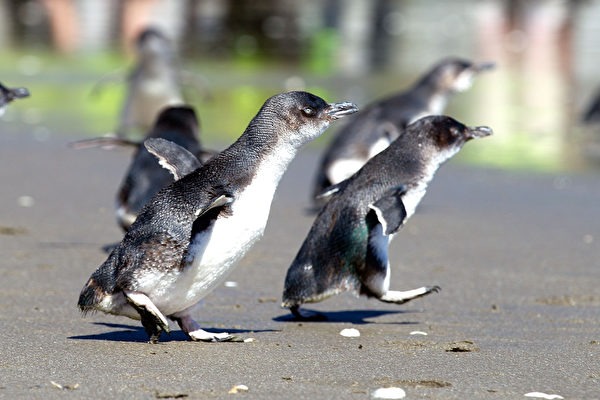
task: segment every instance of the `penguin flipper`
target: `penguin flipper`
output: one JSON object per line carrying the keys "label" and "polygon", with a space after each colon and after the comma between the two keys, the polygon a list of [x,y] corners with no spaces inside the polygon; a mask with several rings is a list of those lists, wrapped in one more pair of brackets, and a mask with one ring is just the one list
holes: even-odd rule
{"label": "penguin flipper", "polygon": [[196,217],[192,225],[191,238],[191,243],[189,244],[188,251],[194,248],[195,237],[205,231],[216,219],[221,212],[223,207],[233,202],[234,198],[228,194],[223,193],[213,198],[198,208],[194,213]]}
{"label": "penguin flipper", "polygon": [[394,233],[398,231],[405,221],[407,217],[406,209],[403,202],[402,197],[407,191],[406,185],[401,185],[401,186],[388,191],[380,198],[369,206],[375,215],[378,221],[383,226],[383,232],[386,236]]}
{"label": "penguin flipper", "polygon": [[160,335],[162,331],[169,333],[169,328],[167,319],[145,294],[140,292],[128,291],[123,291],[128,303],[140,314],[141,321],[149,338],[149,343],[157,343]]}
{"label": "penguin flipper", "polygon": [[160,165],[171,173],[176,181],[177,180],[199,168],[201,164],[197,157],[183,147],[162,138],[151,138],[144,141],[144,145],[148,151],[156,157]]}
{"label": "penguin flipper", "polygon": [[197,210],[195,214],[199,218],[203,216],[209,211],[216,208],[222,207],[233,202],[233,197],[226,194],[222,194],[215,198],[205,207]]}

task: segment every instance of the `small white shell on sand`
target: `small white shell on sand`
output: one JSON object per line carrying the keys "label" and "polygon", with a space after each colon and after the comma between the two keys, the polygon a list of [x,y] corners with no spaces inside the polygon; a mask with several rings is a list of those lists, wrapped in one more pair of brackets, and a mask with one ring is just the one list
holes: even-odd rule
{"label": "small white shell on sand", "polygon": [[20,207],[29,208],[34,206],[35,205],[35,201],[33,197],[26,195],[22,195],[24,196],[20,196],[17,200],[17,202]]}
{"label": "small white shell on sand", "polygon": [[77,383],[73,385],[63,385],[53,381],[50,381],[51,385],[55,387],[62,390],[74,390],[79,388],[79,383]]}
{"label": "small white shell on sand", "polygon": [[238,283],[234,281],[226,281],[225,283],[224,281],[224,286],[229,288],[233,288],[238,286]]}
{"label": "small white shell on sand", "polygon": [[407,393],[403,389],[396,387],[390,387],[386,388],[379,388],[372,392],[371,397],[375,399],[401,399],[405,397]]}
{"label": "small white shell on sand", "polygon": [[548,394],[540,392],[529,392],[531,393],[527,393],[523,396],[528,397],[535,398],[550,399],[548,400],[557,399],[565,399],[561,396],[556,394]]}
{"label": "small white shell on sand", "polygon": [[231,394],[236,394],[242,392],[246,392],[249,390],[248,386],[241,384],[237,385],[236,385],[231,388],[228,393]]}
{"label": "small white shell on sand", "polygon": [[253,338],[246,338],[242,341],[245,343],[250,343],[255,341],[255,339]]}
{"label": "small white shell on sand", "polygon": [[425,336],[429,334],[427,332],[419,331],[413,331],[408,334],[413,335],[423,335]]}
{"label": "small white shell on sand", "polygon": [[353,328],[346,328],[340,331],[340,335],[346,337],[360,337],[360,333],[357,329]]}

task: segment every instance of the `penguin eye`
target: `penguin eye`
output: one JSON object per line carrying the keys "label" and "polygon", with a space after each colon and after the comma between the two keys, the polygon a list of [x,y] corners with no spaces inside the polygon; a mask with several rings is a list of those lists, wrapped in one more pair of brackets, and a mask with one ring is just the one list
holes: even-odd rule
{"label": "penguin eye", "polygon": [[306,107],[301,110],[304,115],[310,117],[315,115],[315,110],[312,108],[310,107]]}

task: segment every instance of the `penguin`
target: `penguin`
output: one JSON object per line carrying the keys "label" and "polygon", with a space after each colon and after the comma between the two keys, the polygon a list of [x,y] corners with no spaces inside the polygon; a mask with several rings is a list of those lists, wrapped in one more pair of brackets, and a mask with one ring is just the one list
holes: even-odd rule
{"label": "penguin", "polygon": [[136,39],[136,63],[128,77],[127,92],[116,131],[118,137],[126,137],[136,131],[145,132],[150,129],[157,115],[164,106],[185,104],[182,86],[182,79],[176,52],[170,40],[159,30],[153,27],[149,27],[140,32]]}
{"label": "penguin", "polygon": [[[179,151],[187,151],[195,156],[187,161],[192,162],[196,170],[201,164],[214,156],[216,152],[202,148],[199,136],[199,123],[194,109],[188,106],[175,106],[167,107],[160,112],[152,128],[147,134],[143,141],[136,141],[115,137],[105,137],[86,139],[71,143],[71,147],[82,148],[97,146],[109,147],[114,146],[127,146],[135,148],[131,162],[117,192],[116,201],[116,217],[118,225],[125,231],[127,231],[144,205],[162,188],[173,182],[173,176],[157,162],[155,158],[145,144],[151,138],[162,138],[166,141],[175,143],[184,149]],[[163,142],[154,142],[154,147],[165,147],[170,146]]]}
{"label": "penguin", "polygon": [[30,96],[28,89],[22,87],[16,88],[9,88],[0,83],[0,116],[2,116],[6,110],[8,104],[16,99],[23,98]]}
{"label": "penguin", "polygon": [[324,317],[300,310],[301,304],[321,301],[331,296],[347,291],[375,298],[383,302],[401,304],[439,290],[439,286],[426,286],[406,291],[390,290],[390,266],[388,258],[388,247],[393,237],[413,214],[435,173],[442,164],[456,154],[467,141],[491,135],[493,131],[487,127],[468,127],[448,116],[428,116],[414,122],[387,148],[372,158],[358,171],[348,179],[330,188],[327,194],[330,198],[316,218],[307,236],[287,272],[284,285],[282,306],[289,309],[297,319],[320,319]]}
{"label": "penguin", "polygon": [[[199,123],[193,108],[186,106],[177,106],[175,107],[168,107],[159,114],[152,128],[145,138],[144,142],[139,142],[133,155],[132,160],[118,191],[116,201],[116,215],[118,224],[124,231],[128,230],[145,204],[161,189],[174,181],[174,177],[156,161],[153,150],[160,152],[161,148],[168,147],[170,143],[175,143],[184,149],[178,152],[188,151],[193,157],[186,158],[190,165],[190,172],[199,167],[217,153],[203,149],[199,137]],[[148,140],[161,137],[164,141],[153,142]],[[149,142],[154,143],[154,147],[147,147]]]}
{"label": "penguin", "polygon": [[600,90],[598,90],[588,105],[583,114],[581,120],[585,124],[594,124],[600,122]]}
{"label": "penguin", "polygon": [[168,319],[175,321],[191,340],[212,341],[232,340],[232,336],[227,333],[211,333],[203,330],[191,315],[197,303],[220,283],[235,264],[264,233],[274,193],[282,175],[300,147],[318,136],[335,120],[356,111],[357,107],[351,103],[327,103],[321,98],[306,92],[286,92],[272,97],[267,100],[241,136],[229,147],[191,173],[181,162],[186,157],[173,157],[160,151],[154,151],[161,161],[176,177],[176,181],[161,190],[142,210],[123,238],[100,267],[90,277],[79,295],[78,306],[83,313],[98,311],[140,319],[151,343],[157,343],[162,332],[169,332]]}
{"label": "penguin", "polygon": [[315,210],[322,206],[326,198],[319,195],[330,186],[339,183],[350,176],[359,169],[372,157],[390,145],[407,125],[426,115],[438,115],[442,113],[451,95],[466,90],[471,86],[475,76],[479,73],[494,68],[494,63],[476,63],[460,58],[446,58],[437,63],[416,82],[412,87],[407,90],[373,102],[351,118],[347,122],[335,136],[323,154],[314,181],[312,196]]}

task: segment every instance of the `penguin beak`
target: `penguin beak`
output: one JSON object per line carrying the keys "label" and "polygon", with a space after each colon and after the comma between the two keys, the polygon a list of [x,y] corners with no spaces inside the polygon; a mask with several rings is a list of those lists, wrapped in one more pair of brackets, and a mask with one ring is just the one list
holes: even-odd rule
{"label": "penguin beak", "polygon": [[330,119],[335,120],[340,118],[354,113],[358,111],[358,107],[354,104],[349,102],[343,102],[341,103],[330,103],[326,109],[325,108],[325,113]]}
{"label": "penguin beak", "polygon": [[29,91],[25,88],[15,88],[10,90],[13,97],[14,98],[24,98],[30,96],[30,95]]}
{"label": "penguin beak", "polygon": [[468,128],[468,130],[466,134],[466,139],[469,140],[474,139],[481,138],[492,135],[493,133],[492,129],[488,127],[484,126],[480,126],[482,127],[474,127]]}
{"label": "penguin beak", "polygon": [[477,72],[481,72],[490,70],[495,69],[496,65],[494,62],[481,62],[483,63],[474,64],[472,68],[473,70]]}

